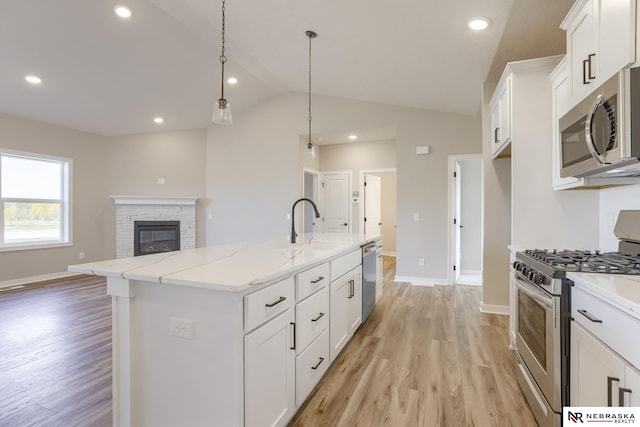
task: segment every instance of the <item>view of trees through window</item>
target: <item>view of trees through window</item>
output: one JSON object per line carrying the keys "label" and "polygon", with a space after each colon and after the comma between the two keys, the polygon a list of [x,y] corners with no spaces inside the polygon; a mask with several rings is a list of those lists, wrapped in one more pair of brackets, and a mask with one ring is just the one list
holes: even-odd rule
{"label": "view of trees through window", "polygon": [[2,219],[0,223],[0,245],[13,246],[40,244],[54,244],[68,241],[68,201],[66,196],[69,192],[68,186],[70,160],[13,152],[4,152],[0,150],[0,203],[2,207]]}
{"label": "view of trees through window", "polygon": [[30,242],[44,240],[61,240],[60,203],[29,203],[7,202],[4,205],[4,225],[5,243]]}

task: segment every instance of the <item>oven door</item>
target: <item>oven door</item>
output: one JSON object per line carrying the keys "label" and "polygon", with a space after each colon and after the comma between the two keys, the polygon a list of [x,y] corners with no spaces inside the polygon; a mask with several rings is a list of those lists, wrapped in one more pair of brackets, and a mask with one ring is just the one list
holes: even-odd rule
{"label": "oven door", "polygon": [[528,282],[520,276],[516,275],[516,288],[517,320],[516,347],[518,353],[551,407],[554,411],[561,412],[562,408],[561,397],[561,317],[560,297],[550,295],[539,287]]}

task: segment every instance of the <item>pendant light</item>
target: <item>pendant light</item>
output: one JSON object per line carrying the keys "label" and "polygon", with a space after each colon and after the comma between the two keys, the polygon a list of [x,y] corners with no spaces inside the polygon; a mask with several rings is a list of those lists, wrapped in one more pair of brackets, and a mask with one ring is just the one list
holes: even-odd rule
{"label": "pendant light", "polygon": [[224,69],[227,58],[225,55],[225,0],[222,0],[222,43],[221,54],[219,58],[221,65],[221,97],[216,102],[213,114],[212,121],[217,124],[232,124],[232,116],[230,103],[224,98]]}
{"label": "pendant light", "polygon": [[309,83],[308,100],[308,127],[309,125],[307,148],[307,154],[313,158],[317,157],[316,156],[315,147],[311,141],[311,126],[312,122],[311,109],[311,39],[317,37],[317,35],[314,31],[308,30],[305,33],[309,40],[309,66],[308,79]]}

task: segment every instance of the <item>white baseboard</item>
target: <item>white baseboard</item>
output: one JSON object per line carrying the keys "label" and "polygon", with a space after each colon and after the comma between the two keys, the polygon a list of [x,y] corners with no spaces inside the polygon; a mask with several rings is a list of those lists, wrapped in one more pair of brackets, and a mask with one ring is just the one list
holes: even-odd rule
{"label": "white baseboard", "polygon": [[482,270],[470,270],[462,269],[460,272],[461,275],[480,276],[482,275]]}
{"label": "white baseboard", "polygon": [[396,257],[396,252],[386,251],[382,251],[382,255],[385,256]]}
{"label": "white baseboard", "polygon": [[63,272],[41,275],[5,281],[0,282],[0,289],[9,288],[14,288],[23,287],[30,284],[40,282],[51,280],[60,279],[79,275],[82,273],[70,272],[66,271]]}
{"label": "white baseboard", "polygon": [[421,286],[448,285],[448,280],[445,278],[432,278],[424,277],[408,276],[404,276],[396,275],[393,281],[400,282],[410,282],[412,285]]}
{"label": "white baseboard", "polygon": [[483,313],[494,314],[505,315],[509,315],[509,306],[497,305],[493,305],[481,303],[480,307],[480,311]]}

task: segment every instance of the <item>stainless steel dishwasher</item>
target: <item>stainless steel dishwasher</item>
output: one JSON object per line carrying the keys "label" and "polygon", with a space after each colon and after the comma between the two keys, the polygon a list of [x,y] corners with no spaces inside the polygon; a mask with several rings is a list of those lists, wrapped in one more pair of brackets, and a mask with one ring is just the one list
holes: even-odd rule
{"label": "stainless steel dishwasher", "polygon": [[377,265],[377,246],[375,242],[372,242],[362,246],[362,272],[363,276],[362,287],[362,322],[364,323],[367,319],[375,306],[376,283]]}

